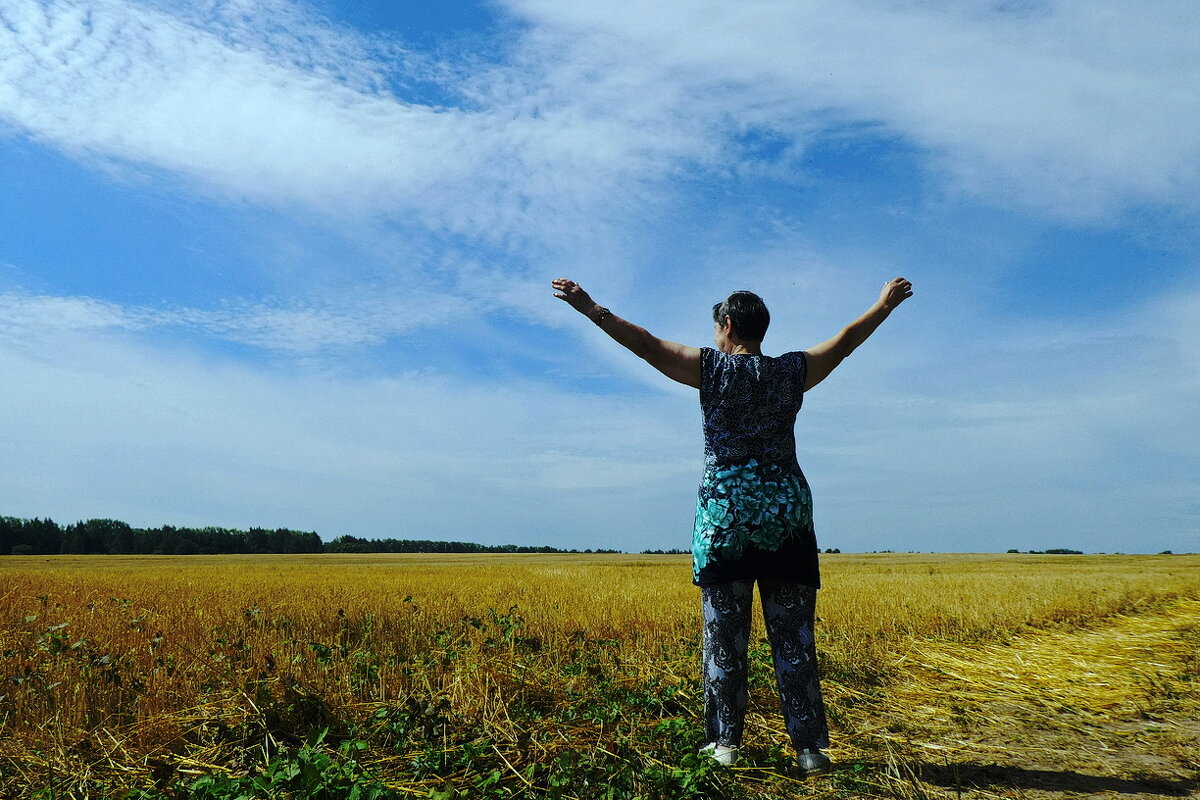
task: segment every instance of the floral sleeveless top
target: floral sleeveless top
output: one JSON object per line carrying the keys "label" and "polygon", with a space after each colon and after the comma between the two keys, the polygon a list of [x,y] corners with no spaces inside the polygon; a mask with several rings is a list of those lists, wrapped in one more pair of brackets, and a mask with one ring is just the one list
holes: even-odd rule
{"label": "floral sleeveless top", "polygon": [[777,357],[726,354],[711,348],[702,348],[700,397],[705,437],[705,466],[699,489],[693,537],[693,579],[698,586],[744,579],[786,580],[819,587],[818,551],[813,527],[811,490],[796,460],[794,426],[802,401],[807,362],[803,352],[792,352]]}

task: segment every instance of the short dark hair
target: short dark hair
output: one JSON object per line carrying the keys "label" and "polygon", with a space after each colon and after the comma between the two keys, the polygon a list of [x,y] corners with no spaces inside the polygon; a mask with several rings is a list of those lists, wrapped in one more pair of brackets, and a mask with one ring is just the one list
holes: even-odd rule
{"label": "short dark hair", "polygon": [[770,322],[770,314],[763,300],[752,292],[743,290],[734,292],[725,300],[712,306],[714,323],[722,324],[726,315],[730,318],[734,332],[742,341],[762,342]]}

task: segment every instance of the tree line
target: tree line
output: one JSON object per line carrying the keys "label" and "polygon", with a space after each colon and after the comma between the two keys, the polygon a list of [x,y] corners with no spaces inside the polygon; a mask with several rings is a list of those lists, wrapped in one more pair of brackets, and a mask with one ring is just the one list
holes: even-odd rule
{"label": "tree line", "polygon": [[[0,555],[108,554],[113,555],[179,555],[349,553],[577,553],[582,551],[540,547],[508,545],[487,546],[475,543],[401,539],[367,539],[351,536],[342,536],[325,543],[316,532],[294,531],[286,528],[241,530],[217,527],[191,528],[165,525],[157,528],[135,528],[120,520],[92,519],[62,526],[49,519],[22,519],[14,517],[0,517]],[[614,553],[621,551],[597,549],[581,552]]]}
{"label": "tree line", "polygon": [[532,546],[508,544],[491,546],[467,542],[397,539],[393,538],[381,539],[367,539],[346,535],[333,540],[325,545],[323,552],[342,553],[602,553],[619,553],[619,550],[599,549],[589,549],[582,551],[574,549],[565,550],[547,546]]}

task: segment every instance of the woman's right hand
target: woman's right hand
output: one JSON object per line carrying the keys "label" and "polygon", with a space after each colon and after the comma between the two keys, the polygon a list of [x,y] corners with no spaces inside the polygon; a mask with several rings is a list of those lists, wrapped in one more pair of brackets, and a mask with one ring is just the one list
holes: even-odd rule
{"label": "woman's right hand", "polygon": [[573,281],[565,278],[557,278],[552,281],[552,287],[556,290],[554,296],[566,302],[576,310],[585,315],[589,314],[597,305],[583,288]]}
{"label": "woman's right hand", "polygon": [[889,311],[893,309],[906,299],[912,296],[912,283],[903,277],[897,277],[883,285],[879,299],[879,304]]}

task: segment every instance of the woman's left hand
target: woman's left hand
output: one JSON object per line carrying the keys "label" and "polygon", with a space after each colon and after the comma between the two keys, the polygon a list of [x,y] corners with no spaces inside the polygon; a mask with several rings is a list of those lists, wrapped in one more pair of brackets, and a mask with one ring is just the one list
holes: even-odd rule
{"label": "woman's left hand", "polygon": [[552,281],[552,287],[556,290],[554,296],[566,302],[579,312],[586,315],[595,308],[596,304],[585,290],[571,279],[557,278]]}
{"label": "woman's left hand", "polygon": [[911,282],[902,277],[898,277],[884,284],[879,297],[879,304],[890,312],[913,294],[913,287]]}

